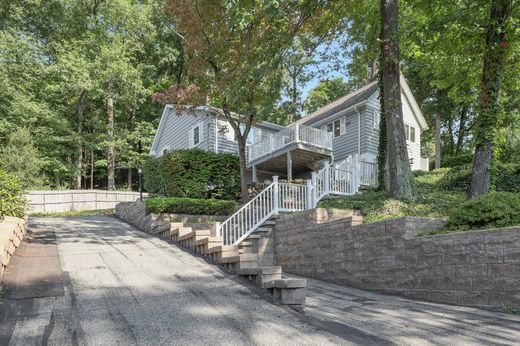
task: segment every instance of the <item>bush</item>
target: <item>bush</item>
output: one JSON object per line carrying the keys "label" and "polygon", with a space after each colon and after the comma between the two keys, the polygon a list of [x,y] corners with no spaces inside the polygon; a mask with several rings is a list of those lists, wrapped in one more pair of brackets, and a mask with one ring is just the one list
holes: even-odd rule
{"label": "bush", "polygon": [[[461,154],[454,156],[442,156],[441,159],[441,167],[444,168],[449,168],[453,167],[467,164],[471,164],[473,159],[473,154],[471,153],[463,153],[465,154]],[[435,160],[430,161],[430,170],[434,170],[435,166]]]}
{"label": "bush", "polygon": [[155,159],[151,158],[143,165],[144,186],[148,192],[169,197],[236,199],[240,191],[240,172],[238,156],[230,154],[217,154],[200,150],[179,150]]}
{"label": "bush", "polygon": [[496,190],[499,191],[512,192],[516,192],[520,193],[520,164],[501,164],[496,175]]}
{"label": "bush", "polygon": [[447,229],[452,230],[471,230],[520,225],[520,194],[516,193],[502,192],[493,192],[481,197],[467,201],[453,208],[449,212],[448,217]]}
{"label": "bush", "polygon": [[236,205],[235,201],[227,200],[205,199],[181,198],[150,198],[145,200],[145,203],[147,210],[153,213],[172,213],[185,214],[208,215],[229,215],[234,212]]}
{"label": "bush", "polygon": [[465,192],[469,191],[469,189],[471,182],[471,174],[472,168],[471,164],[466,164],[464,165],[456,166],[450,169],[447,169],[445,175],[439,181],[439,187],[444,190],[451,191],[461,191]]}
{"label": "bush", "polygon": [[19,179],[15,176],[11,174],[6,173],[0,169],[0,217],[7,216],[11,216],[20,217],[24,216],[27,202],[23,196],[24,192],[21,186]]}

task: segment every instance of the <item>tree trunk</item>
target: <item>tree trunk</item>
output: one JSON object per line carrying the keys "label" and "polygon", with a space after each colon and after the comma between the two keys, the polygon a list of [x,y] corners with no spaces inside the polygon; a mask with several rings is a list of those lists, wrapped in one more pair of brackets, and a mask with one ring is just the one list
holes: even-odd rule
{"label": "tree trunk", "polygon": [[441,168],[441,118],[440,113],[437,112],[435,115],[435,169]]}
{"label": "tree trunk", "polygon": [[242,136],[238,136],[239,156],[240,171],[241,179],[241,201],[243,205],[249,201],[249,197],[247,181],[246,176],[247,178],[246,155],[245,151],[246,147],[246,137]]}
{"label": "tree trunk", "polygon": [[464,143],[464,139],[466,131],[466,122],[467,118],[468,108],[467,106],[463,106],[461,111],[461,115],[459,123],[459,127],[456,145],[456,149],[455,154],[460,154]]}
{"label": "tree trunk", "polygon": [[448,119],[448,128],[449,144],[448,151],[449,155],[454,155],[455,149],[455,145],[453,127],[453,118],[450,116]]}
{"label": "tree trunk", "polygon": [[389,187],[389,192],[392,197],[399,199],[413,199],[411,166],[409,161],[404,126],[401,100],[399,54],[398,27],[398,15],[397,0],[381,0],[381,40],[382,60],[381,73],[387,135],[387,147]]}
{"label": "tree trunk", "polygon": [[82,176],[83,156],[82,135],[84,112],[85,108],[85,104],[87,92],[83,90],[80,94],[78,101],[77,109],[78,123],[77,133],[78,139],[78,147],[77,149],[78,153],[78,157],[76,163],[76,189],[79,190],[82,188]]}
{"label": "tree trunk", "polygon": [[91,150],[90,155],[90,189],[93,190],[94,188],[94,154],[93,150]]}
{"label": "tree trunk", "polygon": [[480,113],[476,120],[474,135],[476,146],[474,154],[472,174],[469,197],[475,198],[488,193],[491,181],[491,169],[492,155],[499,113],[499,94],[503,76],[504,66],[510,46],[506,32],[508,28],[507,24],[512,12],[512,0],[492,0],[486,39],[486,50],[484,54],[482,78],[479,105]]}
{"label": "tree trunk", "polygon": [[127,176],[127,188],[130,190],[132,190],[132,168],[130,167],[128,167]]}
{"label": "tree trunk", "polygon": [[115,190],[115,159],[114,136],[114,119],[113,98],[108,96],[107,103],[108,127],[108,143],[109,141],[107,159],[108,181],[108,185],[107,183],[108,190]]}

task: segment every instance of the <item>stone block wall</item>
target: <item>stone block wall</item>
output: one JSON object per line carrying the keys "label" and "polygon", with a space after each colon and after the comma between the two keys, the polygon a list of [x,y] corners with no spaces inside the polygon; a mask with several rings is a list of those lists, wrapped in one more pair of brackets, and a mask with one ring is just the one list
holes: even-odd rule
{"label": "stone block wall", "polygon": [[25,234],[27,233],[28,222],[27,218],[6,217],[0,218],[0,283],[2,279],[4,271],[8,265],[15,250],[21,243]]}
{"label": "stone block wall", "polygon": [[[52,190],[48,191],[42,190],[34,190],[28,192],[25,197],[28,199],[28,212],[33,213],[46,213],[90,210],[107,209],[115,208],[116,204],[120,202],[132,202],[138,200],[140,196],[139,192],[123,191],[91,190]],[[142,196],[147,197],[146,192]]]}
{"label": "stone block wall", "polygon": [[220,222],[225,220],[226,216],[191,215],[181,214],[171,214],[167,213],[161,214],[150,213],[146,212],[145,206],[143,202],[138,201],[134,202],[123,202],[119,203],[115,206],[116,214],[119,218],[148,233],[155,234],[163,232],[170,227],[170,223],[175,222],[182,222],[194,229],[207,229],[209,224],[213,224],[216,222]]}
{"label": "stone block wall", "polygon": [[520,308],[520,227],[515,227],[482,231],[450,233],[432,236],[416,236],[421,232],[443,228],[443,220],[407,217],[368,224],[352,226],[350,218],[317,221],[317,216],[322,212],[318,209],[288,216],[276,221],[274,240],[276,264],[282,266],[286,272],[325,280],[348,286],[443,303],[494,308]]}

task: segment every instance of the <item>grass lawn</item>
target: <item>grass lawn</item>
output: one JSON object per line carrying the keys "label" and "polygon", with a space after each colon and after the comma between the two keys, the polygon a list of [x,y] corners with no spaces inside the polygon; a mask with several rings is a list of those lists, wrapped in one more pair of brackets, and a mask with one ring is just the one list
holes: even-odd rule
{"label": "grass lawn", "polygon": [[429,172],[415,172],[415,193],[416,199],[412,202],[405,202],[389,198],[386,192],[382,191],[370,191],[359,195],[325,200],[320,203],[319,207],[327,208],[348,209],[356,209],[361,211],[364,216],[364,222],[369,223],[397,217],[408,216],[447,218],[449,210],[467,200],[467,195],[465,191],[466,186],[452,186],[451,176],[447,175],[449,169],[442,169]]}
{"label": "grass lawn", "polygon": [[115,209],[98,209],[98,210],[76,211],[63,212],[45,213],[33,213],[29,215],[31,216],[42,217],[58,217],[81,216],[91,216],[106,215],[110,215],[115,213]]}

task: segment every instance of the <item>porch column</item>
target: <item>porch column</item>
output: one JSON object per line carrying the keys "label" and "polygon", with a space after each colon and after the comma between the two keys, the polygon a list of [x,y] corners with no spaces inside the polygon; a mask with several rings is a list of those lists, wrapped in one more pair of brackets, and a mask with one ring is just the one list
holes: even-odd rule
{"label": "porch column", "polygon": [[292,181],[292,158],[290,150],[288,153],[287,151],[287,179],[288,181]]}
{"label": "porch column", "polygon": [[252,168],[252,179],[253,183],[257,184],[257,173],[256,166],[255,164]]}

